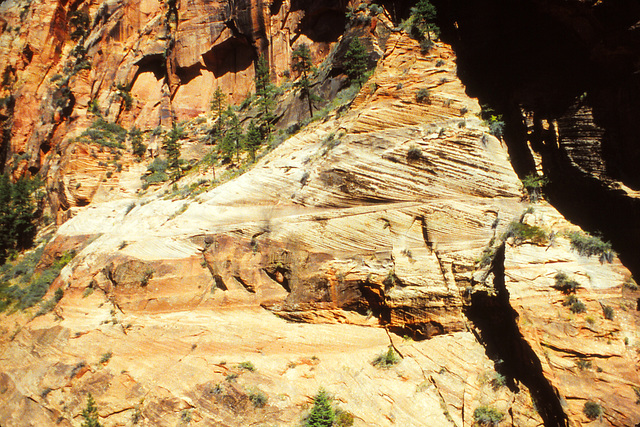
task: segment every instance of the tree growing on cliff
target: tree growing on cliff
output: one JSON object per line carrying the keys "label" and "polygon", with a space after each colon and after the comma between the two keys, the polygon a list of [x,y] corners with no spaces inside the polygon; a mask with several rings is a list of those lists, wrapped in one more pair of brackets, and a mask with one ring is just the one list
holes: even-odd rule
{"label": "tree growing on cliff", "polygon": [[255,154],[257,150],[263,142],[264,140],[261,134],[260,129],[256,126],[254,121],[252,120],[249,125],[247,130],[246,137],[246,146],[251,155],[252,162],[255,162]]}
{"label": "tree growing on cliff", "polygon": [[94,399],[89,392],[87,399],[87,404],[86,408],[82,412],[82,417],[84,420],[80,427],[102,427],[98,420],[98,413],[96,404]]}
{"label": "tree growing on cliff", "polygon": [[365,82],[365,74],[367,70],[368,60],[368,52],[357,36],[350,43],[344,58],[346,63],[345,70],[351,82],[356,83],[360,86]]}
{"label": "tree growing on cliff", "polygon": [[168,132],[163,141],[162,147],[165,151],[168,159],[167,166],[170,174],[170,178],[175,181],[181,177],[182,173],[180,162],[180,146],[179,141],[184,135],[183,129],[180,127],[174,124],[172,129]]}
{"label": "tree growing on cliff", "polygon": [[295,83],[295,87],[299,88],[301,93],[302,98],[307,98],[311,118],[313,115],[313,111],[310,76],[312,69],[312,65],[311,54],[309,48],[306,44],[302,43],[292,52],[292,66],[293,70],[300,73],[300,79]]}
{"label": "tree growing on cliff", "polygon": [[433,33],[437,39],[439,35],[440,29],[435,23],[437,15],[437,11],[434,5],[428,0],[419,0],[417,4],[411,9],[411,13],[413,20],[414,27],[418,32],[418,38],[422,39],[426,36],[429,41],[431,41],[431,34]]}
{"label": "tree growing on cliff", "polygon": [[239,155],[242,147],[243,137],[244,137],[242,128],[238,117],[231,107],[230,105],[224,113],[225,120],[227,124],[224,136],[218,146],[221,152],[223,159],[227,161],[232,161],[235,154],[236,160],[239,161]]}
{"label": "tree growing on cliff", "polygon": [[318,393],[314,398],[314,404],[308,417],[305,423],[305,427],[330,427],[334,424],[335,413],[332,407],[328,393],[324,389],[320,389]]}
{"label": "tree growing on cliff", "polygon": [[36,230],[34,222],[37,211],[34,199],[34,193],[41,184],[38,180],[33,179],[21,178],[13,184],[8,175],[4,174],[0,176],[0,263],[3,263],[10,251],[24,249],[30,247]]}
{"label": "tree growing on cliff", "polygon": [[210,105],[214,115],[217,119],[214,126],[211,130],[210,135],[210,142],[212,143],[219,142],[222,137],[224,128],[224,115],[226,103],[225,100],[225,96],[221,89],[217,88],[214,93]]}
{"label": "tree growing on cliff", "polygon": [[275,95],[276,91],[275,86],[271,82],[268,62],[265,56],[260,56],[257,61],[255,67],[255,80],[257,101],[261,114],[260,120],[258,126],[263,139],[266,140],[272,131],[272,125],[275,118],[274,114],[275,100]]}

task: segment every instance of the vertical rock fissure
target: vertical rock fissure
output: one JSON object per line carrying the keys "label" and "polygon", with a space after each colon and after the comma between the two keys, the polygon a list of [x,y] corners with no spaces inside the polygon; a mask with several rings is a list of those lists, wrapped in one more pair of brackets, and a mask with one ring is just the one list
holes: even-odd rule
{"label": "vertical rock fissure", "polygon": [[514,391],[518,390],[515,380],[525,385],[528,389],[539,413],[543,420],[546,427],[568,427],[568,420],[556,390],[543,373],[541,362],[529,344],[522,335],[517,324],[518,313],[510,306],[509,293],[505,286],[504,273],[505,245],[503,244],[497,250],[491,265],[491,272],[493,276],[493,290],[479,290],[471,294],[471,302],[466,308],[465,313],[472,322],[478,333],[489,357],[495,360],[500,360],[499,369],[509,380],[508,385]]}

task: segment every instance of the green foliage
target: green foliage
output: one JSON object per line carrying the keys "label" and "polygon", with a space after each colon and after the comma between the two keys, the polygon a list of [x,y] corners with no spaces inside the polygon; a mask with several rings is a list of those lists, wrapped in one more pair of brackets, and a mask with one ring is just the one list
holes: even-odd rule
{"label": "green foliage", "polygon": [[506,378],[505,376],[501,374],[496,372],[493,376],[489,382],[493,390],[496,391],[505,386],[506,384]]}
{"label": "green foliage", "polygon": [[376,357],[372,363],[375,366],[386,369],[391,367],[399,363],[400,359],[396,351],[390,346],[386,352],[381,354]]}
{"label": "green foliage", "polygon": [[260,131],[253,120],[249,124],[246,135],[246,146],[249,151],[251,155],[252,162],[255,161],[255,155],[256,151],[264,141],[262,135]]}
{"label": "green foliage", "polygon": [[425,103],[429,104],[431,103],[430,96],[431,95],[429,89],[425,88],[421,88],[416,92],[415,97],[416,101],[419,103]]}
{"label": "green foliage", "polygon": [[562,272],[558,272],[555,277],[555,283],[552,288],[559,290],[565,294],[569,294],[574,293],[580,287],[579,283],[569,277],[566,273]]}
{"label": "green foliage", "polygon": [[521,180],[523,187],[526,192],[528,196],[530,201],[535,203],[541,199],[543,195],[542,190],[544,186],[549,182],[545,177],[533,173],[526,176]]}
{"label": "green foliage", "polygon": [[599,257],[600,264],[605,262],[612,263],[615,253],[612,249],[611,243],[602,241],[599,237],[578,231],[569,232],[568,236],[570,240],[571,249],[575,251],[580,255],[589,257],[595,255]]}
{"label": "green foliage", "polygon": [[531,226],[527,224],[515,221],[509,225],[507,233],[508,236],[514,237],[515,243],[520,244],[526,241],[529,241],[535,244],[548,244],[548,235],[543,229],[537,226]]}
{"label": "green foliage", "polygon": [[182,170],[180,164],[180,147],[179,140],[184,137],[184,133],[183,128],[174,124],[172,128],[163,139],[162,147],[165,151],[167,156],[167,169],[169,172],[169,177],[174,181],[178,179],[182,176]]}
{"label": "green foliage", "polygon": [[244,361],[246,362],[242,362],[237,366],[241,369],[246,370],[252,372],[254,372],[256,369],[252,362],[248,361]]}
{"label": "green foliage", "polygon": [[603,304],[602,306],[603,312],[603,316],[608,320],[613,320],[615,312],[614,311],[613,307],[606,305]]}
{"label": "green foliage", "polygon": [[231,107],[230,105],[224,113],[226,118],[227,128],[221,142],[217,145],[225,161],[232,161],[234,155],[236,156],[236,160],[239,161],[239,156],[243,143],[244,134],[238,117]]}
{"label": "green foliage", "polygon": [[90,18],[87,12],[80,10],[76,10],[69,15],[69,21],[70,37],[73,41],[77,41],[80,39],[84,39],[85,36],[90,27]]}
{"label": "green foliage", "polygon": [[304,43],[302,43],[292,52],[292,66],[293,70],[300,73],[300,79],[293,85],[300,90],[302,98],[307,98],[309,107],[310,117],[313,117],[313,110],[311,88],[310,74],[312,69],[311,53],[308,46]]}
{"label": "green foliage", "polygon": [[107,147],[125,149],[124,142],[128,132],[121,126],[115,123],[108,122],[101,117],[98,117],[91,125],[90,127],[83,132],[79,138],[79,142],[93,143]]}
{"label": "green foliage", "polygon": [[475,423],[480,426],[497,426],[504,417],[504,413],[494,408],[487,406],[483,405],[475,409],[473,416]]}
{"label": "green foliage", "polygon": [[351,41],[344,58],[346,63],[345,68],[346,73],[349,78],[350,82],[358,84],[360,87],[366,81],[365,76],[368,66],[368,61],[369,55],[367,50],[358,37],[354,37]]}
{"label": "green foliage", "polygon": [[411,10],[412,25],[411,34],[419,39],[428,38],[430,41],[432,33],[435,35],[435,39],[439,37],[440,29],[435,23],[437,15],[437,11],[434,5],[428,0],[419,0],[415,6]]}
{"label": "green foliage", "polygon": [[163,182],[169,179],[169,177],[166,172],[168,165],[167,160],[156,157],[152,162],[147,168],[147,174],[143,178],[146,185]]}
{"label": "green foliage", "polygon": [[134,155],[140,158],[144,156],[148,147],[142,142],[142,133],[140,129],[134,126],[128,133],[132,146],[132,151]]}
{"label": "green foliage", "polygon": [[329,395],[324,389],[320,389],[316,396],[314,398],[314,404],[308,417],[304,425],[306,427],[330,427],[333,425],[335,418],[335,413],[332,407]]}
{"label": "green foliage", "polygon": [[276,87],[271,82],[268,62],[265,56],[260,56],[257,61],[255,67],[255,81],[257,102],[261,114],[258,127],[260,130],[263,140],[268,138],[272,131],[272,125],[275,118],[274,113],[275,103]]}
{"label": "green foliage", "polygon": [[577,313],[582,313],[586,311],[586,307],[584,303],[583,303],[574,295],[570,295],[565,298],[565,299],[562,304],[565,306],[570,307],[570,310],[574,313],[579,314]]}
{"label": "green foliage", "polygon": [[226,103],[225,96],[221,89],[217,88],[214,93],[210,105],[216,119],[217,119],[213,128],[210,130],[209,135],[210,143],[220,142],[223,136],[224,125],[224,114]]}
{"label": "green foliage", "polygon": [[81,415],[84,420],[80,427],[102,427],[98,420],[98,414],[97,407],[95,401],[89,392],[87,399],[87,405],[85,409],[84,408]]}
{"label": "green foliage", "polygon": [[1,174],[0,179],[0,264],[4,262],[9,252],[25,249],[31,245],[36,232],[35,221],[37,214],[36,202],[38,190],[42,184],[38,179],[21,178],[13,184],[7,174]]}
{"label": "green foliage", "polygon": [[583,412],[589,419],[594,420],[598,418],[602,415],[603,411],[601,406],[598,404],[592,401],[586,401],[583,407]]}
{"label": "green foliage", "polygon": [[253,390],[248,394],[249,399],[256,408],[261,408],[265,406],[268,400],[268,396],[262,391],[258,389],[254,390]]}
{"label": "green foliage", "polygon": [[338,408],[335,411],[335,417],[333,425],[336,427],[349,427],[353,425],[354,421],[354,417],[351,413],[342,410]]}
{"label": "green foliage", "polygon": [[112,351],[108,351],[101,356],[99,363],[104,364],[108,363],[109,361],[112,357]]}
{"label": "green foliage", "polygon": [[125,110],[130,110],[133,105],[133,98],[130,92],[130,88],[127,84],[121,83],[116,85],[117,89],[116,95],[123,100]]}

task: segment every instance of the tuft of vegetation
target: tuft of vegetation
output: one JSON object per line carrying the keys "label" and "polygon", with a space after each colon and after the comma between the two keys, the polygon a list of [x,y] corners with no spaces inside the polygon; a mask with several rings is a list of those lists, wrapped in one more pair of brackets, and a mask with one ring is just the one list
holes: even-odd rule
{"label": "tuft of vegetation", "polygon": [[333,426],[335,419],[335,413],[332,407],[330,398],[328,394],[324,389],[320,389],[314,398],[314,404],[309,415],[306,420],[304,426],[307,427],[329,427]]}
{"label": "tuft of vegetation", "polygon": [[577,314],[580,313],[586,312],[586,308],[585,304],[578,299],[575,295],[568,295],[563,302],[563,306],[569,307],[572,312]]}
{"label": "tuft of vegetation", "polygon": [[430,41],[432,40],[432,35],[437,39],[440,33],[440,29],[435,23],[437,15],[437,11],[434,5],[428,0],[419,0],[415,6],[411,10],[411,23],[410,34],[418,40],[426,39]]}
{"label": "tuft of vegetation", "polygon": [[252,372],[256,371],[256,369],[253,363],[249,361],[246,361],[239,364],[238,363],[238,368],[248,371]]}
{"label": "tuft of vegetation", "polygon": [[292,59],[291,59],[293,71],[300,73],[300,77],[294,86],[299,89],[302,98],[307,98],[309,110],[309,117],[313,118],[313,96],[311,92],[311,78],[310,80],[313,65],[309,48],[305,43],[301,43],[292,53]]}
{"label": "tuft of vegetation", "polygon": [[183,172],[180,160],[180,147],[179,140],[184,137],[184,132],[183,128],[174,124],[171,130],[167,134],[163,140],[162,147],[165,151],[167,155],[167,169],[169,172],[169,177],[174,181],[180,178]]}
{"label": "tuft of vegetation", "polygon": [[81,414],[84,421],[81,425],[81,427],[102,427],[98,419],[98,411],[95,402],[90,392],[87,397],[87,406],[83,410]]}
{"label": "tuft of vegetation", "polygon": [[357,36],[351,40],[344,58],[346,63],[345,70],[350,82],[357,84],[361,87],[366,80],[365,76],[368,66],[369,55],[365,47]]}
{"label": "tuft of vegetation", "polygon": [[410,147],[407,153],[407,160],[412,161],[416,161],[421,159],[422,157],[422,152],[420,148],[414,145]]}
{"label": "tuft of vegetation", "polygon": [[42,184],[38,179],[21,178],[14,183],[10,179],[8,174],[1,174],[0,179],[0,265],[4,262],[8,255],[31,246],[36,230],[35,221],[38,212],[36,202],[39,196],[38,191]]}
{"label": "tuft of vegetation", "polygon": [[489,383],[494,391],[498,390],[506,385],[506,378],[505,376],[501,374],[496,372],[493,376],[489,382]]}
{"label": "tuft of vegetation", "polygon": [[151,184],[160,183],[168,180],[169,178],[166,172],[168,166],[168,162],[164,159],[157,157],[151,163],[147,168],[147,172],[143,179],[145,183],[142,188],[147,188]]}
{"label": "tuft of vegetation", "polygon": [[142,133],[140,129],[134,126],[128,133],[128,135],[132,145],[132,151],[135,156],[139,158],[143,158],[146,152],[147,147],[142,141]]}
{"label": "tuft of vegetation", "polygon": [[120,98],[124,105],[124,110],[130,110],[133,105],[133,98],[130,92],[130,86],[124,83],[119,83],[115,86],[117,87],[116,96]]}
{"label": "tuft of vegetation", "polygon": [[633,291],[637,291],[639,288],[632,276],[630,276],[626,278],[623,284],[624,287],[629,289]]}
{"label": "tuft of vegetation", "polygon": [[603,304],[602,307],[603,312],[603,316],[608,320],[613,320],[615,312],[614,311],[613,307],[606,305]]}
{"label": "tuft of vegetation", "polygon": [[566,273],[562,272],[558,272],[555,277],[555,283],[553,286],[553,288],[567,294],[575,293],[578,288],[580,287],[579,283],[569,277]]}
{"label": "tuft of vegetation", "polygon": [[527,224],[515,221],[509,225],[507,232],[507,237],[511,235],[514,239],[516,244],[520,244],[527,241],[537,245],[542,245],[547,244],[549,238],[546,232],[541,228],[537,226],[531,226]]}
{"label": "tuft of vegetation", "polygon": [[111,123],[99,116],[91,125],[89,128],[84,131],[78,139],[80,142],[93,143],[107,147],[123,149],[125,148],[124,143],[128,132],[121,126],[115,123]]}
{"label": "tuft of vegetation", "polygon": [[112,357],[112,351],[108,351],[101,356],[99,363],[104,364],[108,363]]}
{"label": "tuft of vegetation", "polygon": [[600,263],[606,262],[611,263],[615,255],[610,242],[604,242],[600,237],[577,231],[569,232],[568,236],[570,241],[571,249],[577,252],[579,255],[589,257],[593,255],[598,256]]}
{"label": "tuft of vegetation", "polygon": [[249,399],[256,408],[261,408],[265,406],[268,400],[268,396],[262,391],[258,389],[254,390],[253,390],[248,394]]}
{"label": "tuft of vegetation", "polygon": [[592,367],[592,363],[590,360],[586,359],[578,359],[576,362],[576,366],[577,366],[579,370],[583,371],[586,370],[590,370]]}
{"label": "tuft of vegetation", "polygon": [[372,363],[375,366],[380,368],[387,369],[399,363],[400,359],[398,353],[390,346],[386,352],[381,354],[376,357]]}
{"label": "tuft of vegetation", "polygon": [[586,401],[583,407],[583,412],[590,420],[594,420],[598,418],[602,415],[603,411],[601,406],[598,404],[592,401]]}
{"label": "tuft of vegetation", "polygon": [[430,97],[430,93],[429,89],[425,88],[421,88],[416,92],[415,96],[416,102],[430,104],[431,102]]}
{"label": "tuft of vegetation", "polygon": [[484,405],[475,409],[473,416],[475,423],[480,426],[496,426],[501,422],[504,417],[504,413],[496,409],[489,406]]}
{"label": "tuft of vegetation", "polygon": [[354,421],[354,415],[349,412],[337,408],[335,411],[335,417],[334,421],[333,426],[338,427],[349,427],[353,425]]}
{"label": "tuft of vegetation", "polygon": [[534,203],[542,199],[543,195],[542,189],[549,181],[544,177],[533,173],[526,176],[521,180],[523,188],[527,195],[530,201]]}

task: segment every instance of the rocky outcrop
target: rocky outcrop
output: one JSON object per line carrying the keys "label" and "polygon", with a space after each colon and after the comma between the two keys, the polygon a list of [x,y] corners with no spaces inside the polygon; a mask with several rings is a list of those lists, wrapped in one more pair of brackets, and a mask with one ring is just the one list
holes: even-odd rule
{"label": "rocky outcrop", "polygon": [[[56,242],[71,241],[80,251],[51,288],[64,288],[64,296],[53,312],[37,318],[9,317],[19,327],[3,330],[1,423],[11,426],[28,418],[67,426],[78,421],[86,393],[93,393],[105,424],[124,425],[136,419],[156,426],[188,420],[203,424],[243,425],[265,421],[295,425],[309,408],[310,397],[323,386],[355,417],[355,425],[474,425],[474,410],[483,407],[499,409],[513,425],[581,425],[589,421],[581,410],[588,399],[603,407],[602,424],[623,426],[639,421],[633,418],[638,314],[631,305],[636,294],[622,285],[630,274],[615,257],[611,265],[573,253],[565,233],[577,229],[545,202],[529,208],[502,141],[489,134],[476,101],[468,97],[456,74],[456,55],[442,42],[424,56],[416,42],[400,32],[389,35],[377,70],[346,111],[333,112],[288,139],[241,176],[191,198],[172,193],[169,187],[135,193],[141,182],[130,181],[126,191],[79,208],[57,231]],[[588,312],[575,314],[562,304],[565,296],[551,286],[560,270],[579,280],[578,294]],[[513,220],[545,229],[546,241],[511,236]],[[386,371],[371,364],[391,344],[400,352],[403,361]],[[179,189],[212,176],[207,169],[194,172],[176,184]],[[250,396],[260,390],[269,397],[265,407],[254,407]],[[599,302],[614,307],[613,321],[600,316]],[[253,372],[240,366],[250,360],[257,369]],[[78,174],[86,156],[78,155]],[[597,392],[586,383],[596,378]],[[491,318],[504,324],[494,329]]]}

